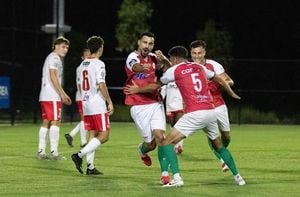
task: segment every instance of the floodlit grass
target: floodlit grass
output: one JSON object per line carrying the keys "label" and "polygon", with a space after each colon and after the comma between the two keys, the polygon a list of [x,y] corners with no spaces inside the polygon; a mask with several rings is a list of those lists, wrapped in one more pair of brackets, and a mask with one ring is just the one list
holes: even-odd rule
{"label": "floodlit grass", "polygon": [[95,161],[97,168],[103,172],[103,176],[93,177],[79,174],[70,158],[71,154],[79,150],[79,135],[75,137],[73,149],[67,145],[63,135],[74,126],[69,123],[64,123],[61,128],[61,136],[59,149],[62,155],[67,157],[68,161],[41,161],[36,159],[39,125],[32,125],[28,124],[12,126],[6,126],[0,125],[0,160],[1,164],[0,173],[0,196],[122,196],[130,197],[139,196],[222,196],[239,197],[251,196],[255,197],[268,196],[300,196],[300,156],[299,152],[300,132],[300,126],[264,125],[232,125],[232,141],[229,147],[234,157],[241,175],[245,178],[247,185],[243,186],[236,186],[230,173],[222,173],[217,160],[209,149],[204,133],[200,132],[185,140],[184,151],[179,157],[181,172],[185,182],[185,186],[181,188],[161,188],[159,183],[160,173],[156,150],[150,153],[153,159],[153,164],[150,168],[143,165],[137,153],[137,145],[141,140],[135,126],[131,123],[119,123],[113,122],[111,126],[111,139],[97,150]]}

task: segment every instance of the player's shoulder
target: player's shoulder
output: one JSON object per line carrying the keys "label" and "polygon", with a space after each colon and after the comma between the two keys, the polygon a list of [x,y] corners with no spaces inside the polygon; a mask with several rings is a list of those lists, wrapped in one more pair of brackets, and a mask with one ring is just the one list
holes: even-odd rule
{"label": "player's shoulder", "polygon": [[206,59],[206,63],[209,64],[213,65],[214,66],[223,67],[220,63],[214,60],[210,59]]}
{"label": "player's shoulder", "polygon": [[127,59],[139,58],[138,57],[138,53],[135,51],[131,52],[127,57]]}
{"label": "player's shoulder", "polygon": [[53,61],[61,61],[61,60],[58,54],[57,54],[53,52],[51,52],[47,57],[48,60]]}

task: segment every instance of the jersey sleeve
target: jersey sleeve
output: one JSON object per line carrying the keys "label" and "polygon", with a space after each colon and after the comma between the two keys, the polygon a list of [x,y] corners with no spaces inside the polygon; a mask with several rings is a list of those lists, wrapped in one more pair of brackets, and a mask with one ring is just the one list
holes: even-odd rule
{"label": "jersey sleeve", "polygon": [[56,56],[52,56],[49,60],[49,69],[53,69],[58,70],[59,65],[61,64],[61,60],[60,60],[59,56],[55,55]]}
{"label": "jersey sleeve", "polygon": [[140,63],[140,61],[137,56],[136,53],[132,52],[127,58],[126,63],[127,68],[131,71],[132,71],[132,68],[134,64],[139,63]]}
{"label": "jersey sleeve", "polygon": [[212,78],[215,76],[215,72],[212,71],[207,69],[205,66],[201,65],[199,66],[203,67],[204,71],[206,75],[207,79],[211,79]]}
{"label": "jersey sleeve", "polygon": [[175,70],[176,67],[174,66],[170,68],[166,70],[166,71],[160,79],[160,81],[164,84],[169,84],[167,83],[171,82],[175,80],[175,74],[174,76]]}
{"label": "jersey sleeve", "polygon": [[219,63],[213,60],[210,60],[210,62],[213,66],[214,70],[217,75],[219,75],[225,72],[224,67]]}
{"label": "jersey sleeve", "polygon": [[80,84],[80,75],[81,71],[80,73],[81,69],[80,68],[82,67],[78,66],[76,70],[76,83],[77,85]]}
{"label": "jersey sleeve", "polygon": [[99,63],[97,67],[96,68],[96,80],[97,84],[101,83],[101,82],[105,83],[105,79],[106,75],[105,65],[104,62],[100,61],[99,62]]}

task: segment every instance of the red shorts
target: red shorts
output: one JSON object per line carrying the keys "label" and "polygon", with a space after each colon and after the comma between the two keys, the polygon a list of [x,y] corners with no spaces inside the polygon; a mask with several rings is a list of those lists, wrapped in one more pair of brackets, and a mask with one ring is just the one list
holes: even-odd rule
{"label": "red shorts", "polygon": [[40,102],[41,108],[41,115],[43,120],[45,119],[50,121],[55,120],[60,120],[61,118],[61,108],[62,104],[61,101],[42,101]]}
{"label": "red shorts", "polygon": [[76,101],[78,111],[80,115],[83,115],[83,112],[82,101]]}
{"label": "red shorts", "polygon": [[110,124],[109,120],[108,115],[106,112],[105,114],[101,114],[91,115],[84,116],[84,122],[85,130],[89,131],[92,130],[100,132],[105,131],[109,131],[110,129]]}

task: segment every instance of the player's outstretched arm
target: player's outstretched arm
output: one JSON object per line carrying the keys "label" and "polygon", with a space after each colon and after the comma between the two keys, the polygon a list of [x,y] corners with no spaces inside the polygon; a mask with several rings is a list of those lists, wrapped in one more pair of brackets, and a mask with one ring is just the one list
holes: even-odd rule
{"label": "player's outstretched arm", "polygon": [[228,82],[227,82],[221,77],[217,75],[216,75],[211,79],[214,81],[215,81],[221,85],[226,91],[230,96],[236,99],[241,99],[231,88]]}
{"label": "player's outstretched arm", "polygon": [[124,87],[123,88],[124,93],[127,94],[145,93],[149,93],[154,91],[161,87],[163,85],[160,82],[152,83],[145,85],[147,86],[142,86],[142,87],[137,85],[134,81],[132,81],[133,83],[134,84],[130,85],[129,84]]}

